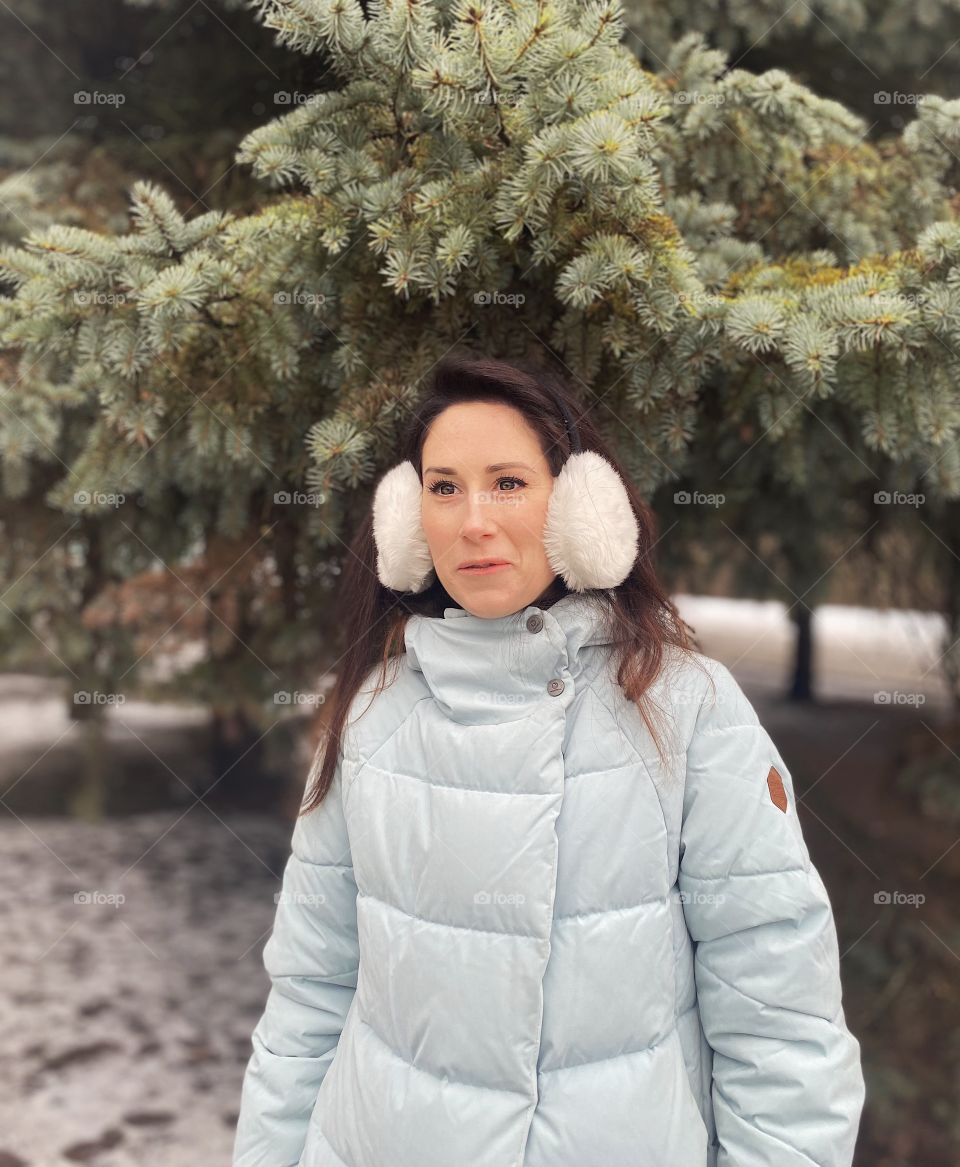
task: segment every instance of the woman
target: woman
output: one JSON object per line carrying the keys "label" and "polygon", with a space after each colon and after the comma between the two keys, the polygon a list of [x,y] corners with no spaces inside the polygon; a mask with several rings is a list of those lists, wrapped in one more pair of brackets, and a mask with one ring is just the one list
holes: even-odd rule
{"label": "woman", "polygon": [[858,1043],[845,1026],[832,907],[802,838],[791,775],[728,669],[695,651],[649,560],[655,537],[651,514],[563,383],[543,369],[462,355],[443,360],[407,438],[404,459],[384,477],[347,562],[343,589],[347,646],[333,697],[328,748],[317,752],[264,961],[273,983],[245,1075],[233,1163],[240,1167],[850,1167],[864,1096]]}

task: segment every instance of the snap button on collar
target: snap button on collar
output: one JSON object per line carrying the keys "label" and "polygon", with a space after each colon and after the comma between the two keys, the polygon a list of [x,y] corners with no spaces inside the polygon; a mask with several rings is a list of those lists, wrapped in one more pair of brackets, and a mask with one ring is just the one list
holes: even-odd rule
{"label": "snap button on collar", "polygon": [[529,631],[533,633],[537,633],[543,629],[544,625],[543,617],[538,613],[534,613],[529,616],[526,622],[526,626]]}

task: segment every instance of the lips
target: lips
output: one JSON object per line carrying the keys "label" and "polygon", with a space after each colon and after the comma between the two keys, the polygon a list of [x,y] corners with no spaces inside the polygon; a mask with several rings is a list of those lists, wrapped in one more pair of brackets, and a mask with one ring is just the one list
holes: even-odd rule
{"label": "lips", "polygon": [[511,566],[507,561],[495,560],[489,560],[474,564],[462,565],[458,570],[466,573],[475,574],[482,574]]}

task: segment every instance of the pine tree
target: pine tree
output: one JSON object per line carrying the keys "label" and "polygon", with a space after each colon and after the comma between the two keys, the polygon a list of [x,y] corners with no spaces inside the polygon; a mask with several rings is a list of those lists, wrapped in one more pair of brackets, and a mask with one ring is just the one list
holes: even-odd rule
{"label": "pine tree", "polygon": [[922,5],[887,4],[880,0],[675,0],[665,4],[651,0],[625,0],[624,6],[631,47],[649,67],[661,68],[678,38],[695,30],[737,63],[755,72],[782,66],[823,96],[832,96],[869,117],[878,117],[896,128],[908,120],[918,99],[931,94],[949,97],[956,92],[957,62],[954,54],[960,34],[960,14],[952,0],[928,0]]}
{"label": "pine tree", "polygon": [[[237,155],[271,191],[254,213],[184,213],[156,181],[133,184],[130,232],[113,235],[55,223],[0,251],[0,275],[16,292],[0,305],[0,339],[8,351],[0,432],[5,524],[40,490],[46,518],[39,537],[5,541],[4,576],[31,575],[0,619],[15,640],[53,611],[43,643],[87,682],[131,685],[154,653],[103,597],[118,587],[136,612],[157,599],[151,567],[166,563],[164,613],[172,619],[209,604],[208,635],[221,634],[219,654],[166,685],[213,701],[228,675],[238,701],[312,683],[332,630],[323,623],[344,547],[432,366],[452,345],[558,359],[680,543],[706,526],[716,555],[780,539],[784,594],[816,601],[838,556],[884,515],[870,508],[877,489],[921,489],[929,499],[929,528],[942,533],[960,489],[958,350],[960,343],[960,230],[953,201],[960,134],[960,102],[931,97],[900,137],[871,141],[864,120],[775,70],[753,76],[692,32],[673,45],[660,72],[638,61],[617,4],[536,0],[357,4],[356,0],[259,0],[256,12],[282,45],[326,60],[336,83],[245,136]],[[730,509],[717,516],[671,502],[678,485],[729,494]],[[48,590],[69,578],[82,620]]]}

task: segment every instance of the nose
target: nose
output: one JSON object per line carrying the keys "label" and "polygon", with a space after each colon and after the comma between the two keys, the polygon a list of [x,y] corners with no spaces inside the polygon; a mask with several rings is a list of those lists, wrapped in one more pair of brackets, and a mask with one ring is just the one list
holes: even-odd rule
{"label": "nose", "polygon": [[461,528],[461,535],[470,539],[480,538],[496,531],[495,507],[492,499],[488,492],[474,490],[468,493],[466,504],[466,510]]}

